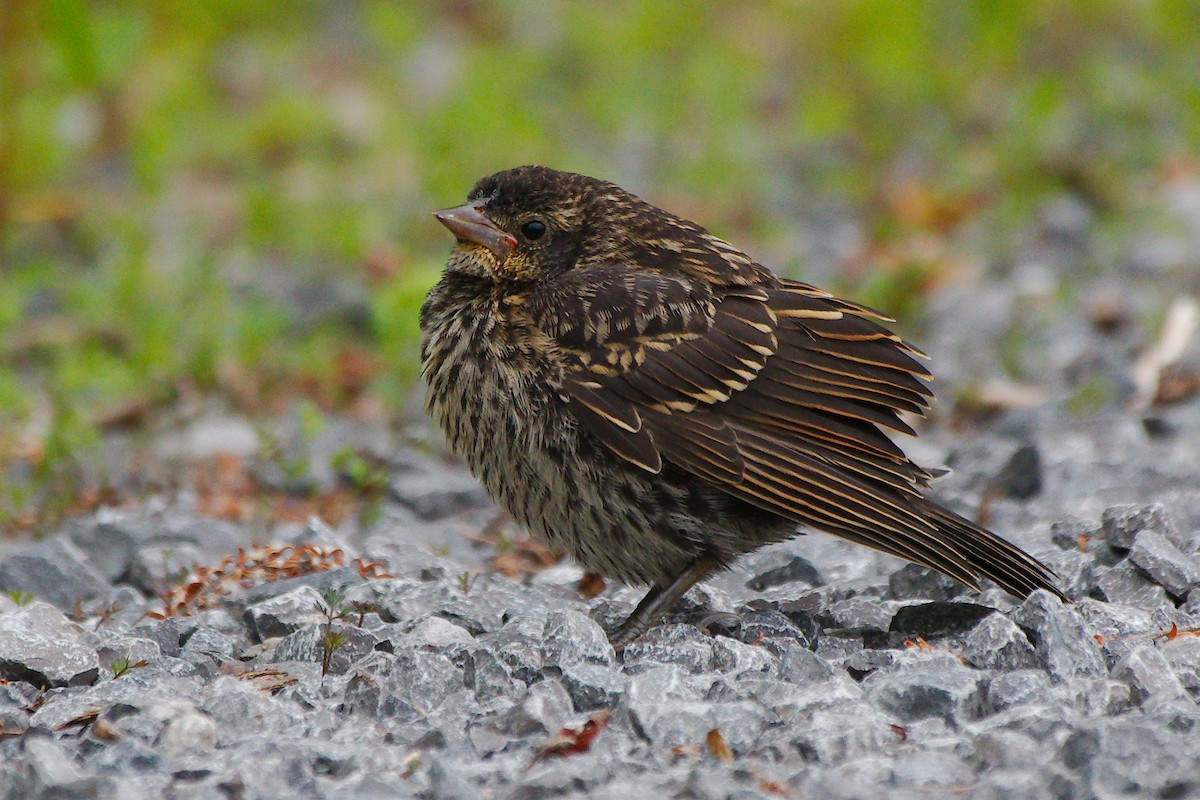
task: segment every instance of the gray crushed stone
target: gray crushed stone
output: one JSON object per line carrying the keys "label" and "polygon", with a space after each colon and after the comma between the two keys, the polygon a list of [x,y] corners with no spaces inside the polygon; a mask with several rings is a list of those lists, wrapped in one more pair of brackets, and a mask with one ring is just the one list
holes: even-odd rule
{"label": "gray crushed stone", "polygon": [[[985,507],[990,526],[1056,569],[1073,604],[1041,592],[1020,600],[991,587],[975,594],[936,573],[815,533],[754,553],[689,593],[674,612],[618,657],[605,636],[640,600],[640,590],[611,585],[593,600],[578,594],[579,568],[561,563],[520,582],[482,569],[494,549],[477,541],[495,513],[471,477],[424,445],[387,451],[385,437],[339,423],[303,456],[315,463],[348,441],[368,446],[394,470],[373,520],[331,528],[319,522],[270,530],[208,519],[177,498],[75,518],[38,542],[0,546],[0,797],[391,798],[694,797],[1200,798],[1200,404],[1198,397],[1144,414],[1128,410],[1129,374],[1147,331],[1097,334],[1080,308],[1067,308],[1048,332],[1016,355],[1047,399],[954,431],[935,417],[907,447],[919,462],[955,468],[933,485],[938,500],[971,517]],[[1069,274],[1094,222],[1086,207],[1067,199],[1048,205],[1002,281],[946,289],[930,306],[927,346],[946,391],[1001,370],[996,346],[1033,292],[1045,291],[1046,263]],[[185,570],[265,538],[281,544],[312,541],[382,562],[393,577],[365,579],[353,566],[233,590],[210,610],[157,620],[158,594]],[[1135,311],[1162,307],[1149,288],[1163,273],[1150,240],[1128,256],[1156,276],[1125,294]],[[1062,402],[1082,380],[1110,385],[1113,397],[1086,417],[1072,416]],[[544,746],[606,714],[608,722],[580,753],[538,756]],[[302,484],[328,488],[338,477],[324,466]],[[733,757],[725,761],[708,746],[715,730]],[[263,465],[262,480],[290,486],[291,478]],[[334,595],[347,613],[321,611]]]}
{"label": "gray crushed stone", "polygon": [[[491,573],[463,579],[487,554],[427,538],[413,542],[397,524],[385,555],[392,577],[366,580],[352,567],[236,590],[214,608],[187,617],[146,618],[157,602],[140,593],[135,547],[92,598],[121,596],[130,609],[55,595],[60,604],[5,594],[0,616],[0,788],[13,797],[419,797],[810,796],[956,796],[996,798],[1121,796],[1188,797],[1200,792],[1193,739],[1200,725],[1200,645],[1195,554],[1190,548],[1198,503],[1182,488],[1176,501],[1054,516],[1056,500],[1001,507],[996,527],[1059,568],[1080,562],[1070,606],[1041,591],[1022,602],[994,589],[975,595],[930,572],[818,534],[751,555],[689,595],[672,616],[616,657],[604,633],[635,605],[639,592],[614,585],[591,601],[575,593],[576,567],[557,566],[525,584]],[[71,542],[103,549],[103,531],[152,527],[162,514],[125,510],[72,521]],[[609,721],[583,753],[538,758],[539,748],[601,712]],[[365,533],[316,529],[365,557],[384,534],[377,524]],[[469,525],[414,523],[421,535],[469,536]],[[331,622],[322,608],[335,588],[349,612]],[[708,747],[715,729],[734,757],[723,762]],[[1095,532],[1082,551],[1076,534],[1052,537],[1051,530]],[[87,586],[99,571],[89,568],[63,585]],[[338,639],[322,675],[324,649],[331,631]],[[86,548],[56,568],[88,564]],[[29,567],[28,549],[1,556]],[[211,530],[174,521],[172,532]],[[1046,493],[1058,483],[1051,466]]]}

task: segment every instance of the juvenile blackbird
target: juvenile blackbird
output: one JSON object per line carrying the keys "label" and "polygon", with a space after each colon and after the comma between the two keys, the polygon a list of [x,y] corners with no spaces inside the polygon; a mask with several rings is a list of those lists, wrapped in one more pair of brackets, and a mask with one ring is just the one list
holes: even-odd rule
{"label": "juvenile blackbird", "polygon": [[913,433],[899,412],[924,413],[931,395],[919,351],[875,321],[892,321],[875,311],[796,281],[780,278],[729,243],[605,181],[539,166],[523,166],[485,177],[469,192],[467,204],[434,213],[458,240],[442,277],[421,306],[421,354],[429,410],[492,497],[524,527],[587,569],[650,590],[612,639],[618,650],[639,636],[696,582],[743,554],[813,527],[932,568],[973,588],[985,577],[1020,597],[1039,587],[1060,595],[1050,570],[1025,552],[921,495],[932,474],[909,460],[881,429]]}

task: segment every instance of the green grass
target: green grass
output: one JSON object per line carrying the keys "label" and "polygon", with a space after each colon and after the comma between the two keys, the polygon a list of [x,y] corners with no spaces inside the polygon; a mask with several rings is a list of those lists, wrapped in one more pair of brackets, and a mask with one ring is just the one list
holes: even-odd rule
{"label": "green grass", "polygon": [[[1195,4],[1122,2],[885,2],[724,4],[635,0],[611,3],[255,2],[9,0],[0,13],[0,463],[35,462],[41,475],[62,474],[74,451],[95,444],[98,430],[131,405],[165,403],[183,389],[221,393],[254,412],[300,393],[329,408],[348,400],[337,365],[346,352],[366,353],[374,366],[364,390],[398,407],[415,376],[416,309],[450,246],[427,212],[458,201],[481,174],[534,161],[614,178],[740,242],[767,246],[787,233],[799,199],[830,196],[861,214],[874,246],[899,248],[914,235],[947,235],[957,222],[897,207],[890,187],[911,180],[937,209],[969,197],[995,232],[1027,219],[1048,194],[1069,190],[1114,218],[1128,209],[1134,186],[1200,145],[1200,42]],[[866,300],[907,318],[920,315],[921,292],[939,266],[903,257],[846,277]],[[336,304],[318,314],[295,296],[298,285],[323,298],[357,286],[362,312]],[[30,500],[25,476],[11,472],[0,484],[0,515],[12,515]]]}

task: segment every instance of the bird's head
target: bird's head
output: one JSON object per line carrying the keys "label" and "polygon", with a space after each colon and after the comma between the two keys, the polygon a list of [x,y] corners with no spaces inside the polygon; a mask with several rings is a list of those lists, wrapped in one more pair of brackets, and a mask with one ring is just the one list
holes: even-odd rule
{"label": "bird's head", "polygon": [[467,204],[434,212],[436,217],[459,240],[447,268],[495,280],[536,281],[570,270],[582,258],[596,258],[603,250],[619,247],[618,225],[614,224],[613,214],[642,201],[609,182],[540,166],[522,166],[497,173],[480,180],[468,195]]}
{"label": "bird's head", "polygon": [[496,281],[534,282],[551,279],[576,267],[603,264],[686,275],[713,283],[750,284],[763,279],[764,269],[740,251],[699,226],[656,207],[611,182],[541,166],[522,166],[491,175],[477,182],[464,205],[435,212],[436,216],[459,240],[446,269]]}

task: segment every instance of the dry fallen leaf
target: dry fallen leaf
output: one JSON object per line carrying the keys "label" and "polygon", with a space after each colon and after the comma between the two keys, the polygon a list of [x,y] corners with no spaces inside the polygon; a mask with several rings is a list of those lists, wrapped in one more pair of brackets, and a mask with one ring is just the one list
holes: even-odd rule
{"label": "dry fallen leaf", "polygon": [[516,542],[507,550],[492,557],[489,562],[491,568],[512,579],[524,579],[557,563],[559,558],[539,541],[530,537]]}
{"label": "dry fallen leaf", "polygon": [[336,384],[341,390],[352,394],[363,391],[380,368],[380,362],[365,348],[353,346],[345,346],[335,357],[334,365],[336,373]]}
{"label": "dry fallen leaf", "polygon": [[1153,400],[1154,405],[1166,405],[1182,402],[1200,393],[1200,372],[1181,369],[1177,367],[1171,367],[1162,372],[1157,390]]}
{"label": "dry fallen leaf", "polygon": [[1002,378],[996,378],[983,381],[972,387],[965,397],[959,399],[959,403],[978,415],[1025,409],[1044,403],[1048,397],[1043,390],[1033,385]]}
{"label": "dry fallen leaf", "polygon": [[1115,289],[1109,289],[1101,292],[1092,298],[1090,306],[1090,316],[1093,326],[1102,333],[1112,333],[1118,330],[1128,322],[1130,315],[1128,306],[1121,292]]}
{"label": "dry fallen leaf", "polygon": [[258,689],[274,695],[286,686],[297,683],[297,678],[287,672],[276,669],[266,668],[247,672],[238,676]]}
{"label": "dry fallen leaf", "polygon": [[713,728],[707,733],[706,742],[709,752],[720,761],[731,762],[734,760],[734,754],[719,729]]}
{"label": "dry fallen leaf", "polygon": [[1133,371],[1135,390],[1131,405],[1134,410],[1144,410],[1150,407],[1159,395],[1163,380],[1169,369],[1181,358],[1200,329],[1200,303],[1193,297],[1177,297],[1168,309],[1157,341],[1135,363]]}
{"label": "dry fallen leaf", "polygon": [[791,797],[792,793],[787,785],[779,781],[756,774],[759,788],[768,793],[782,796]]}
{"label": "dry fallen leaf", "polygon": [[577,584],[577,591],[584,599],[593,599],[603,592],[606,587],[606,582],[602,575],[592,572],[585,572]]}
{"label": "dry fallen leaf", "polygon": [[[276,546],[255,544],[227,555],[213,567],[197,566],[177,587],[163,593],[164,610],[147,614],[154,618],[189,615],[196,611],[214,607],[233,591],[272,581],[317,573],[343,566],[347,558],[341,548],[309,544]],[[355,557],[351,562],[365,579],[394,577],[379,562]]]}
{"label": "dry fallen leaf", "polygon": [[579,729],[563,728],[557,734],[539,748],[525,769],[527,770],[539,761],[551,756],[563,756],[587,751],[598,733],[608,725],[612,713],[606,707],[595,712]]}
{"label": "dry fallen leaf", "polygon": [[119,740],[123,735],[119,729],[118,729],[103,717],[98,717],[93,724],[90,731],[92,737],[102,741],[111,742]]}
{"label": "dry fallen leaf", "polygon": [[69,727],[80,725],[86,725],[94,722],[103,710],[97,706],[84,711],[76,716],[60,723],[54,727],[54,731],[61,731]]}
{"label": "dry fallen leaf", "polygon": [[25,728],[10,728],[4,723],[0,721],[0,738],[9,737],[21,736],[25,734],[26,730]]}
{"label": "dry fallen leaf", "polygon": [[700,746],[693,742],[691,743],[680,744],[672,746],[671,751],[672,755],[677,756],[700,756]]}

